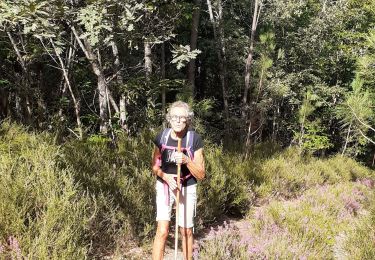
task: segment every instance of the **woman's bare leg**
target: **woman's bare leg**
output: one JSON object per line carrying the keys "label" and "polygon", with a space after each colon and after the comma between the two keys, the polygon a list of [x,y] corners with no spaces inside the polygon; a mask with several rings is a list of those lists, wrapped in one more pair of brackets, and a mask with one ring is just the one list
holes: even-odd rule
{"label": "woman's bare leg", "polygon": [[184,258],[186,260],[190,260],[192,259],[193,247],[193,235],[192,228],[184,228],[180,227],[180,231],[182,238],[182,246]]}
{"label": "woman's bare leg", "polygon": [[156,233],[153,245],[152,258],[154,260],[163,260],[166,240],[168,236],[169,230],[169,221],[163,220],[159,221],[158,220],[158,224]]}

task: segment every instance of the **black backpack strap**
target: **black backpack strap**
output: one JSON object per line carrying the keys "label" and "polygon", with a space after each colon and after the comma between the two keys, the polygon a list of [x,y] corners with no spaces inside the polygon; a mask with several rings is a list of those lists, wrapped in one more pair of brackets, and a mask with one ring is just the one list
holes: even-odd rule
{"label": "black backpack strap", "polygon": [[194,140],[195,132],[191,130],[188,130],[186,140],[186,148],[190,154],[191,155],[189,155],[191,159],[194,159],[194,153],[195,151],[193,147],[194,143]]}

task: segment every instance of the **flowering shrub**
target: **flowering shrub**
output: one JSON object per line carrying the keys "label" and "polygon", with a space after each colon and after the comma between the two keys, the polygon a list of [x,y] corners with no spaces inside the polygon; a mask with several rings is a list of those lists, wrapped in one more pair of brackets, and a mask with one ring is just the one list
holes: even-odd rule
{"label": "flowering shrub", "polygon": [[[355,183],[350,182],[312,188],[298,198],[288,201],[273,200],[267,205],[253,209],[248,216],[248,220],[234,227],[227,225],[209,234],[207,239],[199,247],[198,259],[327,259],[333,259],[336,255],[340,259],[373,259],[374,255],[373,239],[375,234],[373,227],[375,222],[370,220],[374,211],[369,215],[367,210],[371,204],[369,200],[373,190],[359,181]],[[357,228],[353,230],[353,223],[362,223]],[[365,242],[367,246],[359,246]]]}
{"label": "flowering shrub", "polygon": [[298,198],[290,201],[272,201],[269,205],[253,211],[251,222],[253,227],[248,231],[254,236],[249,246],[253,248],[259,248],[261,245],[264,249],[254,255],[257,257],[262,257],[297,258],[311,257],[314,258],[332,258],[332,250],[336,242],[335,238],[339,233],[349,229],[352,222],[356,219],[358,215],[363,213],[368,204],[369,189],[358,183],[343,183],[330,186],[323,186],[308,190],[305,194]]}
{"label": "flowering shrub", "polygon": [[[336,240],[337,242],[334,247],[334,254],[335,258],[340,259],[375,259],[375,195],[373,194],[370,199],[369,203],[370,207],[369,211],[364,214],[361,214],[356,221],[353,221],[352,227],[344,232],[342,232],[338,235]],[[367,179],[364,183],[370,183]]]}
{"label": "flowering shrub", "polygon": [[198,259],[204,260],[219,259],[227,260],[234,259],[248,259],[246,252],[246,248],[245,244],[240,241],[240,234],[237,228],[229,223],[224,222],[223,226],[218,226],[216,230],[212,228],[205,240],[199,243],[194,245],[193,257],[195,260]]}
{"label": "flowering shrub", "polygon": [[258,196],[266,198],[273,198],[277,197],[286,199],[295,197],[302,194],[305,191],[317,185],[334,184],[334,183],[351,181],[372,176],[372,171],[362,166],[354,160],[340,155],[326,159],[320,159],[306,156],[302,158],[296,149],[290,148],[276,156],[266,161],[260,166],[259,173],[259,184],[255,190]]}

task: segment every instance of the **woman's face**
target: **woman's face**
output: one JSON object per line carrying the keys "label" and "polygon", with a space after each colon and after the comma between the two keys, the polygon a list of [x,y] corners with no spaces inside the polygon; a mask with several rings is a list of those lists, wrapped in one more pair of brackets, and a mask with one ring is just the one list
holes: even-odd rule
{"label": "woman's face", "polygon": [[171,128],[177,133],[182,132],[187,126],[188,114],[185,108],[175,107],[171,109],[170,114],[170,120]]}

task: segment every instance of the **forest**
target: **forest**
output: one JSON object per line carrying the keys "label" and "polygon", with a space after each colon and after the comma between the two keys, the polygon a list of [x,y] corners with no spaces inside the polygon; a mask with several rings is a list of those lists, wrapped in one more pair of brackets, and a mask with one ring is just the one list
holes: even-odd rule
{"label": "forest", "polygon": [[167,125],[166,116],[168,105],[179,99],[191,104],[194,112],[193,128],[203,137],[207,177],[199,184],[196,226],[197,239],[193,259],[375,259],[375,2],[371,0],[208,0],[0,0],[0,259],[149,259],[155,228],[155,180],[150,165],[154,136]]}

